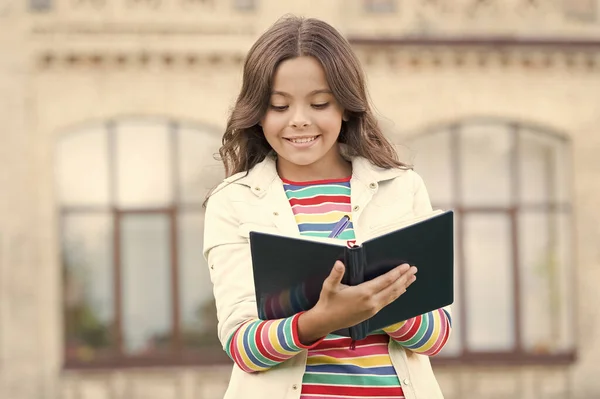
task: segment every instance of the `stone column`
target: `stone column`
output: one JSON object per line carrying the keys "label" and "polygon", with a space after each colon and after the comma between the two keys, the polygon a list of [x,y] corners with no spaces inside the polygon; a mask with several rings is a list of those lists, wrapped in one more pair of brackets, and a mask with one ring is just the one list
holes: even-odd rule
{"label": "stone column", "polygon": [[27,31],[27,1],[0,0],[0,398],[15,399],[41,399],[52,398],[48,375],[44,368],[48,361],[44,357],[41,345],[45,330],[40,324],[40,291],[44,289],[45,285],[40,273],[44,266],[39,260],[39,236],[36,222],[35,141],[32,132],[34,110],[31,104],[31,63],[28,54]]}

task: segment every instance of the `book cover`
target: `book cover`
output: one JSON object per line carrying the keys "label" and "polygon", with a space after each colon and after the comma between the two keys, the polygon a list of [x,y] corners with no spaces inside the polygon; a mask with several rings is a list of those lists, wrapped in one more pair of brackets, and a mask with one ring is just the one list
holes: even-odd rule
{"label": "book cover", "polygon": [[353,286],[372,279],[403,263],[407,263],[418,267],[417,279],[406,292],[371,318],[359,324],[333,333],[355,339],[362,339],[372,332],[399,322],[451,304],[453,300],[454,245],[453,240],[453,211],[436,212],[399,223],[397,227],[388,226],[386,231],[374,232],[370,238],[352,247],[347,246],[345,241],[299,237],[289,237],[255,231],[250,232],[250,240],[257,307],[259,318],[265,320],[288,317],[311,308],[317,303],[323,282],[329,274],[336,260],[344,262],[346,269],[342,283]]}

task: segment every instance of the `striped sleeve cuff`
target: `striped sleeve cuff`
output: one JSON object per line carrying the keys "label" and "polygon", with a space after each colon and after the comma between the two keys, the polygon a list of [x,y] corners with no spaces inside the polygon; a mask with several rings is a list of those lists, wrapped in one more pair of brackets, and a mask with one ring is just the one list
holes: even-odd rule
{"label": "striped sleeve cuff", "polygon": [[446,343],[449,337],[451,329],[451,322],[449,314],[443,309],[439,309],[425,314],[385,328],[384,331],[395,341],[404,347],[422,355],[433,356],[439,353]]}
{"label": "striped sleeve cuff", "polygon": [[298,323],[300,315],[305,312],[301,312],[293,316],[292,325],[292,335],[294,340],[294,344],[300,349],[305,350],[311,349],[319,345],[326,337],[323,337],[313,343],[309,345],[305,345],[300,341],[298,331]]}
{"label": "striped sleeve cuff", "polygon": [[243,371],[251,373],[266,370],[291,358],[302,351],[317,345],[319,341],[307,347],[301,343],[298,336],[298,320],[300,313],[288,318],[264,321],[260,320],[252,320],[242,324],[230,338],[225,348],[228,355]]}

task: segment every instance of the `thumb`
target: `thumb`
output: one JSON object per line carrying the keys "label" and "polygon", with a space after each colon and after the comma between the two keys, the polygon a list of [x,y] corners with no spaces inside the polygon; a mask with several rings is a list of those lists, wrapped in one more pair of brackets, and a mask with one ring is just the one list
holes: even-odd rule
{"label": "thumb", "polygon": [[328,285],[332,288],[341,283],[345,270],[344,264],[340,261],[336,261],[326,281],[327,281]]}

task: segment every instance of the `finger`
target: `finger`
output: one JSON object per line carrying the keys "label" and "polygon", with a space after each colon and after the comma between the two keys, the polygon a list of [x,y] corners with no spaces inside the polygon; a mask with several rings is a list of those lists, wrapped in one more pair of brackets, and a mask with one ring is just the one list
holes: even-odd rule
{"label": "finger", "polygon": [[324,285],[329,289],[333,289],[337,286],[341,284],[342,279],[345,272],[345,268],[344,264],[340,261],[336,261],[331,271],[329,276],[325,279]]}
{"label": "finger", "polygon": [[364,288],[374,293],[379,292],[387,287],[391,285],[410,269],[410,266],[407,264],[403,264],[365,283],[361,284]]}
{"label": "finger", "polygon": [[417,275],[413,275],[409,280],[407,284],[407,288],[415,282],[417,277],[415,276]]}
{"label": "finger", "polygon": [[379,303],[382,308],[395,300],[400,296],[405,293],[408,287],[417,279],[415,274],[417,270],[415,267],[412,267],[391,285],[385,288],[379,292],[374,295],[374,300]]}

